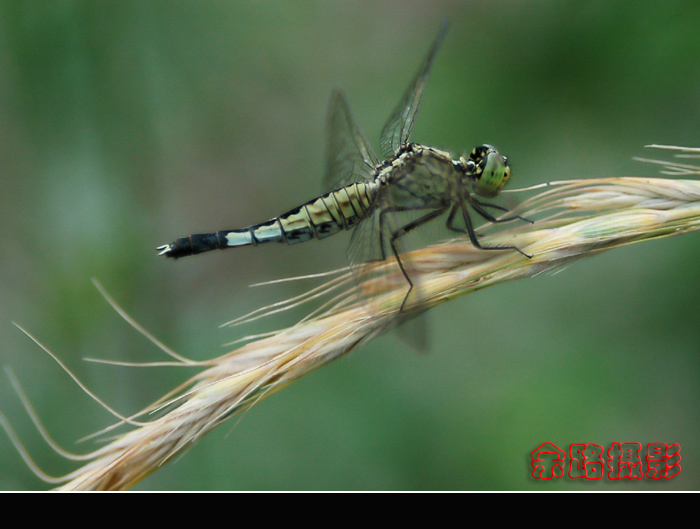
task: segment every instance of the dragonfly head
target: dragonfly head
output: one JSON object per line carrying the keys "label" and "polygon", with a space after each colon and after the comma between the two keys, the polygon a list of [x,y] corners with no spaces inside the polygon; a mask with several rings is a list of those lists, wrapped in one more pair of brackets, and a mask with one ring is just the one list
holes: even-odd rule
{"label": "dragonfly head", "polygon": [[474,148],[470,154],[468,160],[462,157],[461,161],[468,175],[474,178],[477,193],[482,196],[487,197],[492,197],[498,194],[509,179],[511,171],[508,165],[508,158],[500,154],[492,145],[484,144]]}

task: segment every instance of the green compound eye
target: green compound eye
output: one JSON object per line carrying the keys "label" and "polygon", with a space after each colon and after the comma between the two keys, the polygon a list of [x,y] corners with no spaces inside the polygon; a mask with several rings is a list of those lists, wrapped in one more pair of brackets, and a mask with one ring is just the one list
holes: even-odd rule
{"label": "green compound eye", "polygon": [[486,153],[483,159],[477,168],[477,190],[480,195],[485,196],[494,196],[501,190],[510,177],[510,169],[507,165],[507,160],[494,149]]}

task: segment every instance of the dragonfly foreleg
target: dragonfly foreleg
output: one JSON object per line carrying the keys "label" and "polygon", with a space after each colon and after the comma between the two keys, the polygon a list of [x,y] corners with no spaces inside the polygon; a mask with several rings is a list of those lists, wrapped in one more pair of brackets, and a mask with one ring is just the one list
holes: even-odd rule
{"label": "dragonfly foreleg", "polygon": [[[451,211],[447,220],[447,226],[450,230],[461,233],[464,233],[464,231],[452,225],[457,212],[458,207],[461,209],[466,227],[466,231],[473,246],[482,250],[505,250],[510,249],[515,250],[527,258],[531,258],[533,256],[527,254],[515,246],[511,245],[489,246],[485,246],[481,245],[475,232],[472,221],[467,208],[466,204],[462,203],[461,204],[453,206]],[[472,204],[479,213],[483,215],[481,211],[473,204]]]}
{"label": "dragonfly foreleg", "polygon": [[468,199],[473,208],[483,217],[493,223],[501,223],[516,220],[520,220],[531,223],[535,222],[518,215],[511,216],[498,219],[489,214],[484,208],[489,207],[503,211],[508,213],[509,209],[502,206],[485,202],[482,202],[472,196]]}

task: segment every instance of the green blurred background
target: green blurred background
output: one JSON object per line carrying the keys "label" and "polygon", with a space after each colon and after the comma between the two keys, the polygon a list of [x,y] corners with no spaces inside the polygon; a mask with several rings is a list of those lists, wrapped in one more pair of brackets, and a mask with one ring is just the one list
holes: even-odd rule
{"label": "green blurred background", "polygon": [[[54,363],[10,323],[16,320],[49,347],[96,393],[125,415],[136,411],[193,374],[173,368],[134,369],[85,363],[83,357],[141,361],[163,360],[163,355],[116,316],[90,282],[93,276],[144,326],[182,355],[208,360],[231,349],[220,344],[290,323],[304,312],[237,329],[218,329],[218,325],[255,308],[302,292],[304,284],[249,289],[256,282],[343,267],[349,234],[305,245],[252,248],[171,262],[157,257],[153,247],[190,233],[245,226],[282,213],[320,192],[327,97],[336,85],[345,88],[360,126],[376,146],[380,129],[408,83],[445,16],[451,27],[433,69],[413,139],[460,153],[483,141],[495,144],[513,160],[513,188],[555,179],[657,174],[656,168],[631,161],[651,142],[700,147],[700,7],[697,2],[477,2],[184,2],[2,1],[0,9],[0,363],[13,368],[50,432],[67,448],[84,452],[96,445],[74,441],[111,423],[111,417],[85,396]],[[689,235],[615,250],[562,271],[477,292],[431,311],[431,353],[417,356],[390,334],[302,379],[221,428],[141,483],[137,489],[508,489],[659,490],[700,488],[700,235]],[[681,444],[682,474],[669,482],[537,481],[530,477],[529,453],[546,440],[566,449],[571,443],[654,442]],[[0,406],[40,466],[56,476],[76,468],[45,448],[4,375],[0,380]],[[47,487],[27,469],[5,435],[0,432],[0,489],[41,489]]]}

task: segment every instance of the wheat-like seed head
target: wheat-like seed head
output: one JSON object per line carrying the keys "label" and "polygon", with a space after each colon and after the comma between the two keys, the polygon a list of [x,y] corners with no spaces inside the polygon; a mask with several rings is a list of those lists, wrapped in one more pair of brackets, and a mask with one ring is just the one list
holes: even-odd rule
{"label": "wheat-like seed head", "polygon": [[[268,309],[270,314],[337,291],[341,292],[298,324],[247,344],[223,356],[200,364],[206,368],[183,386],[137,416],[124,419],[136,428],[88,455],[88,463],[60,480],[63,490],[126,490],[178,454],[195,443],[213,428],[291,382],[377,336],[410,316],[456,297],[505,281],[534,275],[581,258],[626,244],[694,231],[700,227],[700,182],[654,178],[610,178],[549,183],[514,212],[536,223],[514,223],[498,231],[493,224],[480,231],[480,241],[485,246],[513,245],[533,257],[529,258],[513,250],[487,251],[474,248],[465,237],[409,253],[410,273],[417,286],[410,299],[408,314],[400,311],[408,287],[394,260],[368,264],[356,286],[348,271],[305,295]],[[659,162],[675,174],[697,174],[699,169],[687,164]],[[163,415],[149,422],[137,422],[137,418],[160,407]],[[242,322],[261,317],[254,313]]]}

